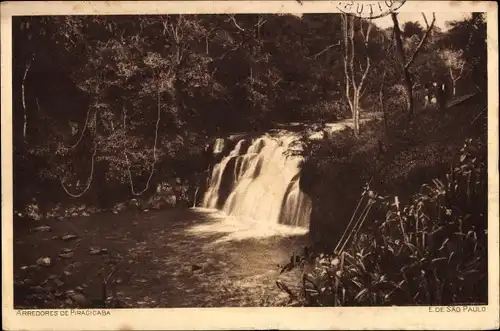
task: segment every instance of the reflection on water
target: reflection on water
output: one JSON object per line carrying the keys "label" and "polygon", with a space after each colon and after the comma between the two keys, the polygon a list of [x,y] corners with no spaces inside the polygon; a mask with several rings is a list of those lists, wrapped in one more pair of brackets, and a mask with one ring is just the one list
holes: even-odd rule
{"label": "reflection on water", "polygon": [[[54,264],[50,270],[43,268],[34,269],[28,278],[43,282],[50,274],[63,275],[64,270],[70,270],[72,274],[64,279],[66,289],[74,290],[76,286],[85,286],[85,296],[91,299],[102,297],[100,269],[110,257],[120,262],[114,276],[121,281],[115,285],[116,295],[124,307],[139,308],[214,307],[251,307],[285,305],[289,297],[276,287],[277,277],[286,277],[287,283],[298,283],[299,277],[293,278],[293,271],[280,276],[278,264],[284,264],[289,261],[292,253],[300,253],[308,242],[308,237],[304,230],[294,229],[268,223],[256,224],[238,221],[219,211],[193,208],[146,212],[126,211],[119,214],[105,213],[72,219],[72,226],[86,230],[78,240],[62,243],[51,238],[55,235],[63,235],[68,233],[67,223],[58,221],[51,222],[52,232],[33,232],[28,228],[16,231],[15,266],[18,280],[28,277],[21,267],[32,264],[41,256],[57,257],[63,247],[72,249],[74,256],[69,259],[54,259]],[[89,248],[98,245],[107,249],[110,255],[89,255]]]}
{"label": "reflection on water", "polygon": [[144,242],[164,248],[156,251],[151,262],[158,267],[152,267],[150,277],[159,277],[158,284],[150,289],[152,293],[161,294],[153,307],[236,307],[241,306],[252,307],[275,305],[277,298],[288,299],[277,287],[275,283],[279,276],[279,269],[277,265],[288,261],[293,252],[299,253],[308,242],[307,230],[276,225],[268,227],[240,221],[230,217],[219,211],[197,208],[187,210],[160,212],[150,219],[159,226],[151,228],[150,237]]}
{"label": "reflection on water", "polygon": [[[81,219],[87,223],[83,225],[88,231],[88,236],[80,243],[82,247],[92,246],[95,240],[105,241],[109,251],[122,257],[122,263],[116,274],[122,281],[117,288],[119,298],[126,307],[160,308],[191,307],[252,307],[282,305],[286,304],[288,296],[277,288],[276,281],[280,276],[277,264],[283,264],[289,261],[291,253],[299,253],[308,242],[308,236],[305,229],[286,227],[278,224],[266,226],[239,221],[226,215],[221,211],[196,208],[139,213],[103,214]],[[82,251],[83,256],[88,256],[87,251]],[[292,272],[284,277],[293,277]]]}

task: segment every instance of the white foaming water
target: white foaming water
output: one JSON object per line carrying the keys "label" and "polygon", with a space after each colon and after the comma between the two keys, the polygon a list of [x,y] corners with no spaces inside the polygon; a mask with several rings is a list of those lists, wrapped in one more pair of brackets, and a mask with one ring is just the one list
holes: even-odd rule
{"label": "white foaming water", "polygon": [[215,208],[220,210],[230,217],[223,225],[229,230],[236,226],[241,230],[241,223],[249,226],[246,232],[251,232],[255,236],[277,233],[307,232],[312,207],[310,198],[300,190],[299,186],[301,157],[293,156],[287,156],[285,153],[297,137],[290,133],[276,135],[265,135],[251,141],[240,139],[231,152],[214,166],[207,191],[204,197],[202,206],[206,208]]}
{"label": "white foaming water", "polygon": [[202,214],[205,214],[211,221],[199,225],[195,225],[187,230],[187,232],[200,234],[215,233],[223,234],[223,236],[207,245],[218,244],[231,241],[236,241],[248,239],[263,239],[276,236],[287,237],[304,235],[308,233],[308,229],[303,227],[295,227],[279,224],[274,224],[264,223],[248,219],[245,222],[238,218],[230,216],[223,212],[215,209],[198,207],[193,209]]}
{"label": "white foaming water", "polygon": [[215,142],[213,150],[213,154],[216,155],[222,153],[224,146],[224,139],[221,138],[217,138]]}

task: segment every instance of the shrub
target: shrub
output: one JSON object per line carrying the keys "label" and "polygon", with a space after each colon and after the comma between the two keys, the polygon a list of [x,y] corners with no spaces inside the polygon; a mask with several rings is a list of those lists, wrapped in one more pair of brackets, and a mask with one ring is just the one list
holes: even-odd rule
{"label": "shrub", "polygon": [[[423,184],[420,190],[405,206],[396,196],[382,197],[367,189],[363,192],[357,208],[343,238],[337,244],[336,251],[314,258],[303,256],[303,262],[310,265],[309,272],[303,272],[302,301],[303,305],[332,305],[336,306],[355,305],[371,306],[398,305],[438,305],[487,303],[487,196],[486,147],[480,141],[474,142],[469,138],[461,150],[459,159],[442,180],[434,179],[431,184]],[[369,211],[373,206],[373,212],[367,217]],[[364,213],[359,210],[368,210]]]}
{"label": "shrub", "polygon": [[369,181],[371,188],[383,195],[398,195],[402,202],[406,202],[421,185],[445,173],[456,152],[467,137],[486,137],[486,118],[482,112],[481,100],[474,104],[466,103],[453,107],[445,112],[418,109],[411,120],[404,112],[388,112],[388,127],[387,131],[382,119],[361,125],[359,137],[355,137],[352,131],[348,129],[333,133],[329,139],[309,142],[308,154],[305,159],[301,174],[301,188],[314,199],[310,227],[314,241],[329,250],[345,228],[365,183]]}
{"label": "shrub", "polygon": [[301,114],[304,119],[312,120],[316,123],[321,122],[334,122],[344,118],[349,118],[351,114],[349,107],[346,102],[342,99],[328,101],[330,100],[322,100],[316,103],[309,105],[304,109],[302,110]]}

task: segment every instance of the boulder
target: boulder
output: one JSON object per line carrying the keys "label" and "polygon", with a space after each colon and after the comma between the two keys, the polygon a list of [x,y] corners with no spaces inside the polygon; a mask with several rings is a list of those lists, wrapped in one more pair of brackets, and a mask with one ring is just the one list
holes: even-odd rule
{"label": "boulder", "polygon": [[47,257],[42,257],[38,259],[37,258],[36,264],[40,266],[46,267],[50,267],[52,265],[52,261],[51,258]]}

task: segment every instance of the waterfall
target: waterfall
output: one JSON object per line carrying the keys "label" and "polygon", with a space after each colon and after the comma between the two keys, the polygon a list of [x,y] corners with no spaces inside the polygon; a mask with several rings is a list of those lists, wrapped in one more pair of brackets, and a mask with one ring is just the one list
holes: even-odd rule
{"label": "waterfall", "polygon": [[[299,188],[301,156],[286,156],[285,153],[297,137],[291,134],[272,135],[268,134],[255,139],[240,139],[231,151],[214,166],[209,180],[209,184],[202,201],[202,206],[206,208],[216,208],[240,220],[251,220],[259,223],[280,224],[308,228],[311,210],[311,199]],[[217,140],[213,151],[220,151],[224,142]]]}

